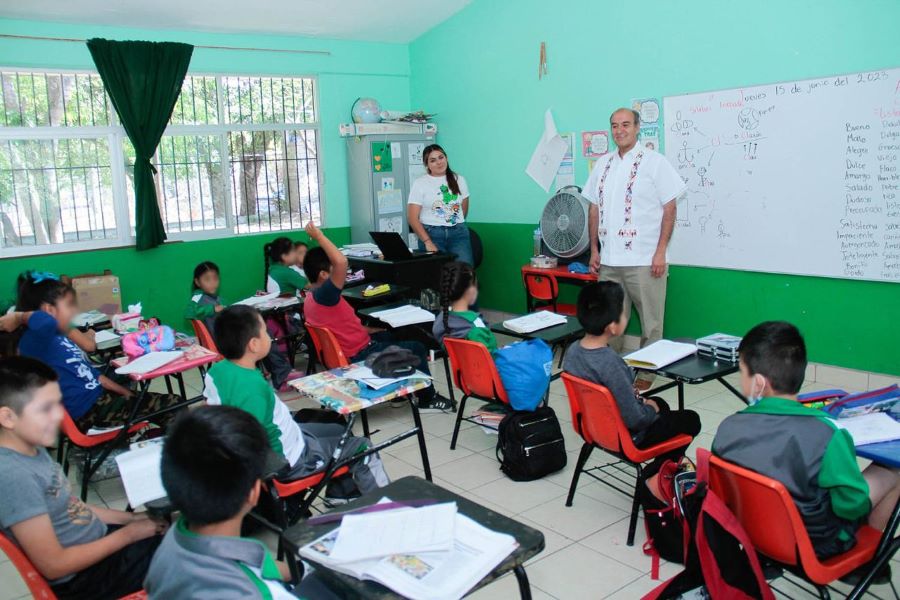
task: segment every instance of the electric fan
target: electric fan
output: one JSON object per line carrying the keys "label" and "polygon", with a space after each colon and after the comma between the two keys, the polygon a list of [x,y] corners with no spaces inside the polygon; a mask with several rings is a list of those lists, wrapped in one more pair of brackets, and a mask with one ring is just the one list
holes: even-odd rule
{"label": "electric fan", "polygon": [[549,200],[544,208],[541,219],[541,232],[545,254],[556,256],[561,263],[580,262],[589,262],[588,202],[581,194],[581,188],[577,186],[567,186],[562,188]]}

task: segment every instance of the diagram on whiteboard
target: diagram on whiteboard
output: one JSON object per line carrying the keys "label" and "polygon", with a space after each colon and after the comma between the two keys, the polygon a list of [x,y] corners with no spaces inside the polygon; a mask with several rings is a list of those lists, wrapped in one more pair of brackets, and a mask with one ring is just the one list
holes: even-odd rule
{"label": "diagram on whiteboard", "polygon": [[900,76],[900,69],[896,69],[664,98],[666,153],[688,188],[679,202],[676,230],[669,250],[672,263],[736,269],[900,282]]}

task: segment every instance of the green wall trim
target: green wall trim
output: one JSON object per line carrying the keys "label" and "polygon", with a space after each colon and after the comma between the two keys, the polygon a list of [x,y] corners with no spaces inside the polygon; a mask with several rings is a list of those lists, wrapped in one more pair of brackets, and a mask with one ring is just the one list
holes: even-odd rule
{"label": "green wall trim", "polygon": [[[250,235],[191,242],[169,243],[152,250],[138,252],[132,247],[6,259],[0,260],[0,302],[15,299],[14,281],[20,272],[31,269],[44,270],[60,274],[75,275],[101,272],[108,268],[119,278],[124,306],[141,301],[145,316],[154,316],[182,331],[191,332],[183,316],[183,312],[190,298],[192,273],[195,266],[202,261],[211,260],[219,266],[221,271],[221,295],[226,301],[233,302],[243,299],[264,288],[263,275],[264,271],[263,244],[283,234],[295,240],[309,241],[305,232],[293,231],[261,235]],[[338,245],[350,242],[350,227],[323,230]]]}

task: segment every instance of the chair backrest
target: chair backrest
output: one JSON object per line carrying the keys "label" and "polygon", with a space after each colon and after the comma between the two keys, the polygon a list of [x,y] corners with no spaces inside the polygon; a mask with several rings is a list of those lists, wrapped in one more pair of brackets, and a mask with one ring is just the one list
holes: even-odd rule
{"label": "chair backrest", "polygon": [[349,362],[344,353],[337,339],[331,330],[325,327],[316,326],[306,323],[306,327],[316,351],[317,357],[320,363],[324,365],[327,369],[332,369],[349,366]]}
{"label": "chair backrest", "polygon": [[817,562],[813,548],[799,512],[790,494],[782,483],[711,455],[709,469],[710,489],[714,491],[735,515],[760,553],[786,565],[813,564]]}
{"label": "chair backrest", "polygon": [[199,343],[203,347],[214,352],[219,353],[212,335],[211,334],[203,321],[194,319],[196,320],[191,320],[192,326]]}
{"label": "chair backrest", "polygon": [[523,275],[524,284],[528,295],[533,298],[540,301],[551,302],[555,301],[558,296],[558,283],[555,277],[551,274],[539,274],[526,271]]}
{"label": "chair backrest", "polygon": [[53,592],[45,578],[40,574],[28,558],[17,545],[4,535],[0,533],[0,549],[10,560],[25,583],[34,598],[42,600],[55,600],[57,597]]}
{"label": "chair backrest", "polygon": [[612,393],[604,386],[576,377],[568,373],[563,373],[562,376],[569,401],[573,426],[575,430],[585,441],[612,452],[632,452],[636,450]]}
{"label": "chair backrest", "polygon": [[467,395],[473,395],[483,398],[493,398],[508,404],[509,400],[492,356],[483,343],[446,337],[443,341],[451,364],[451,369],[455,385]]}

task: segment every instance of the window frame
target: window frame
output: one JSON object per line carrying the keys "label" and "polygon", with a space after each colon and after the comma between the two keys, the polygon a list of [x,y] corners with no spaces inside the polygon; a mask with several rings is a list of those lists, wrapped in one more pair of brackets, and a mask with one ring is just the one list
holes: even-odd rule
{"label": "window frame", "polygon": [[[237,231],[230,174],[231,156],[228,139],[230,133],[240,131],[313,131],[315,135],[316,167],[320,226],[324,228],[326,220],[326,195],[323,164],[319,79],[318,75],[224,72],[188,71],[187,76],[216,78],[218,122],[214,124],[168,124],[162,136],[217,136],[219,140],[219,155],[221,164],[222,188],[226,196],[225,208],[226,226],[218,229],[182,232],[166,232],[168,242],[189,242],[243,236],[261,235],[301,231],[303,227],[242,233]],[[70,126],[0,127],[0,142],[11,140],[28,140],[106,138],[110,149],[113,203],[116,222],[116,235],[106,239],[26,246],[0,246],[3,258],[49,255],[91,250],[126,248],[135,245],[134,225],[131,221],[129,204],[134,198],[128,193],[124,144],[129,139],[111,103],[110,124],[101,126]],[[298,79],[310,79],[313,85],[312,98],[315,121],[308,123],[226,123],[223,79],[227,77]],[[0,66],[0,70],[7,72],[74,74],[97,75],[97,70]]]}

